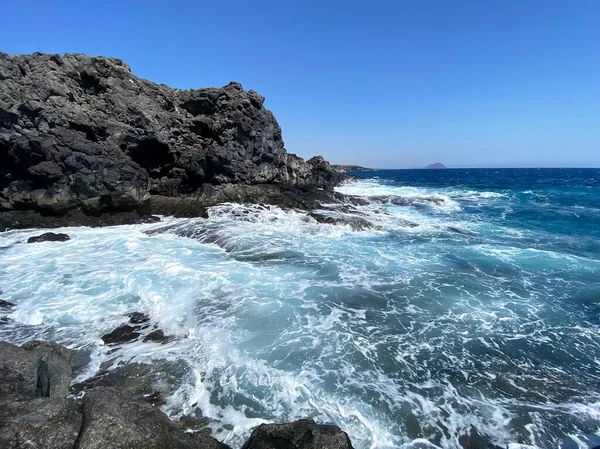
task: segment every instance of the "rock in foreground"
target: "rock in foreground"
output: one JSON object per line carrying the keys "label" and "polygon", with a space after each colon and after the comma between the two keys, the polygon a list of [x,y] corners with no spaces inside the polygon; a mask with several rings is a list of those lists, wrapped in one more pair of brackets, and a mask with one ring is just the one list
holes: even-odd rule
{"label": "rock in foreground", "polygon": [[331,425],[318,425],[312,419],[308,418],[291,423],[281,424],[263,424],[256,428],[247,442],[243,445],[242,449],[352,449],[352,445],[347,434],[338,427]]}
{"label": "rock in foreground", "polygon": [[[203,207],[226,201],[262,202],[302,204],[289,199],[288,192],[313,192],[322,189],[332,194],[332,187],[347,176],[320,158],[307,161],[285,151],[281,130],[272,113],[263,107],[264,97],[253,91],[244,91],[239,83],[233,82],[224,87],[193,90],[177,90],[136,77],[122,60],[78,54],[56,55],[41,54],[14,56],[0,53],[0,212],[0,228],[36,225],[57,226],[63,224],[111,224],[137,221],[154,213],[203,215]],[[194,199],[193,204],[181,200]],[[269,194],[261,194],[264,187]]]}
{"label": "rock in foreground", "polygon": [[120,449],[227,449],[228,447],[208,435],[192,436],[182,431],[161,412],[151,405],[145,402],[121,396],[117,389],[106,387],[96,387],[84,395],[82,410],[86,418],[80,436],[78,449],[103,449],[107,448]]}
{"label": "rock in foreground", "polygon": [[[71,378],[71,351],[61,345],[33,340],[20,347],[0,341],[0,448],[89,449],[229,449],[227,445],[220,442],[205,432],[186,433],[156,407],[153,400],[143,400],[139,395],[143,390],[136,387],[140,380],[127,374],[107,379],[107,384],[120,385],[124,388],[102,386],[102,376],[82,388],[86,392],[81,404],[66,398]],[[317,425],[311,418],[292,423],[260,425],[243,447],[247,449],[352,449],[347,435],[336,426]],[[147,323],[147,316],[135,312],[130,318],[134,322]],[[139,372],[153,367],[137,366]]]}

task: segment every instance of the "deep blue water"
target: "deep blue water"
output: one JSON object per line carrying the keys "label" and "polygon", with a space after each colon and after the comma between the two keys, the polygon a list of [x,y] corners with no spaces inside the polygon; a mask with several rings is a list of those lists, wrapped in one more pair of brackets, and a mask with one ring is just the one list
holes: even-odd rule
{"label": "deep blue water", "polygon": [[[320,421],[336,423],[349,433],[356,448],[429,447],[459,448],[463,437],[476,429],[484,441],[504,447],[587,448],[600,440],[600,169],[472,169],[466,170],[392,170],[359,173],[365,178],[340,186],[339,192],[362,197],[364,205],[324,212],[338,218],[361,217],[374,225],[366,229],[319,223],[305,213],[258,206],[229,204],[211,208],[209,219],[163,219],[163,223],[95,229],[67,228],[71,241],[28,245],[23,242],[37,230],[0,233],[0,287],[4,298],[17,304],[10,324],[0,326],[0,338],[20,343],[30,338],[54,339],[79,351],[79,380],[95,372],[100,364],[113,367],[128,362],[152,363],[170,380],[155,385],[170,398],[164,409],[173,417],[202,413],[218,437],[238,448],[253,426],[261,422],[290,420],[309,415]],[[166,345],[139,341],[112,352],[99,337],[123,322],[130,311],[146,311],[162,329],[179,337]]]}

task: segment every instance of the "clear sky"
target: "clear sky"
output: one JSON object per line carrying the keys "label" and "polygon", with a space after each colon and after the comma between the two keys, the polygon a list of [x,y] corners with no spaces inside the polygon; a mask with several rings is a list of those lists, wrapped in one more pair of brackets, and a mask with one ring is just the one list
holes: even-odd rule
{"label": "clear sky", "polygon": [[262,94],[281,125],[287,149],[304,157],[320,154],[335,163],[350,163],[382,168],[412,168],[440,161],[451,167],[504,166],[600,166],[600,0],[542,1],[514,0],[311,1],[238,1],[165,1],[26,1],[3,0],[1,9],[0,50],[12,54],[40,51],[52,53],[78,52],[120,57],[141,77],[181,88],[220,86],[234,79]]}

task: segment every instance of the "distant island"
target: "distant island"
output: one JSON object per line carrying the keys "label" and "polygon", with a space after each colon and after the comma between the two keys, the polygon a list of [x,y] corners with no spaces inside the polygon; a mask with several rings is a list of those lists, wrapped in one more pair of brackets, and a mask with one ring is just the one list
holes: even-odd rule
{"label": "distant island", "polygon": [[427,169],[445,169],[447,168],[444,164],[437,162],[439,163],[436,163],[430,164],[425,167]]}
{"label": "distant island", "polygon": [[332,168],[336,169],[336,170],[345,172],[352,171],[372,171],[375,169],[354,165],[333,165],[332,163]]}

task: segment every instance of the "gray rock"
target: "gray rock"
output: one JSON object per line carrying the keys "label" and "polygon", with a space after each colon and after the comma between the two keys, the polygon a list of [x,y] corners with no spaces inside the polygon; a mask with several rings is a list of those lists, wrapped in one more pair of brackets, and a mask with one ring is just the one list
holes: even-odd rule
{"label": "gray rock", "polygon": [[72,374],[71,360],[72,354],[67,348],[54,343],[34,341],[23,344],[22,348],[6,342],[0,342],[0,397],[7,398],[19,398],[50,397],[65,398],[68,392]]}
{"label": "gray rock", "polygon": [[64,398],[38,398],[22,401],[0,401],[0,447],[4,449],[40,448],[47,449],[74,449],[82,423],[82,416],[76,403]]}
{"label": "gray rock", "polygon": [[[116,58],[92,57],[81,54],[52,55],[39,53],[17,56],[0,53],[0,211],[4,211],[0,228],[31,225],[56,226],[63,224],[116,224],[106,215],[127,214],[115,221],[141,219],[154,213],[203,216],[205,207],[237,198],[251,202],[290,203],[299,208],[304,203],[297,198],[322,189],[333,196],[333,186],[348,176],[333,168],[320,156],[307,161],[285,151],[281,130],[272,113],[263,107],[264,98],[254,91],[245,91],[239,83],[233,82],[221,88],[205,88],[194,90],[178,90],[135,77],[126,64]],[[294,199],[286,198],[289,189],[297,189]]]}
{"label": "gray rock", "polygon": [[145,402],[122,397],[117,389],[106,387],[96,387],[84,396],[82,408],[85,418],[78,445],[78,449],[104,449],[109,447],[113,449],[203,449],[224,448],[228,447],[206,434],[193,437],[180,429],[161,412],[151,405]]}
{"label": "gray rock", "polygon": [[350,449],[353,447],[347,434],[338,427],[333,425],[318,425],[312,419],[308,418],[291,423],[281,424],[263,424],[255,429],[249,439],[242,447],[242,449]]}
{"label": "gray rock", "polygon": [[56,233],[48,232],[37,236],[30,237],[27,241],[27,243],[50,242],[62,242],[70,240],[70,238],[67,234],[61,233]]}

